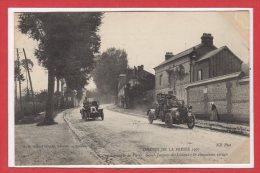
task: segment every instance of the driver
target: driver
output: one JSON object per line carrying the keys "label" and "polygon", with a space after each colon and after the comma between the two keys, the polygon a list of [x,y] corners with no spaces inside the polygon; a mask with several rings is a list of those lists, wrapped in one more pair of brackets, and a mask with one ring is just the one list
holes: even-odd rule
{"label": "driver", "polygon": [[97,101],[92,101],[92,106],[96,107],[96,109],[98,109],[98,105]]}
{"label": "driver", "polygon": [[90,103],[89,102],[87,97],[86,96],[83,102],[83,105],[84,107],[89,106]]}

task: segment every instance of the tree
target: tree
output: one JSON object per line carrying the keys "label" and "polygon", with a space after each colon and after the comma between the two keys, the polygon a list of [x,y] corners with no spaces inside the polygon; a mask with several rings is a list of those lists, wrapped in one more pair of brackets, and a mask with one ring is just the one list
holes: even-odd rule
{"label": "tree", "polygon": [[[65,73],[64,76],[67,86],[67,93],[69,93],[73,100],[77,98],[77,100],[81,100],[83,95],[82,88],[83,90],[84,86],[88,84],[88,81],[90,77],[87,73],[82,71],[77,68],[80,66],[71,66],[70,69],[69,73]],[[75,96],[73,91],[76,91],[77,95],[76,94]],[[76,105],[71,105],[74,106]]]}
{"label": "tree", "polygon": [[92,69],[94,61],[94,54],[98,52],[100,45],[100,39],[97,32],[101,23],[102,13],[96,12],[86,13],[81,12],[77,13],[22,13],[19,17],[19,25],[18,27],[22,33],[29,35],[33,39],[38,41],[39,45],[35,52],[35,55],[41,65],[45,67],[48,71],[48,95],[46,105],[46,113],[44,121],[42,124],[53,124],[54,91],[54,87],[55,77],[59,78],[67,76],[67,74],[71,72],[71,67],[77,66],[76,71],[80,69],[82,73],[86,73]]}
{"label": "tree", "polygon": [[127,53],[123,50],[122,50],[114,48],[109,48],[99,56],[97,58],[95,69],[93,72],[93,79],[99,91],[105,94],[116,94],[117,92],[118,78],[120,74],[128,72],[127,71],[128,66]]}
{"label": "tree", "polygon": [[[21,72],[20,66],[20,62],[17,60],[15,60],[15,63],[14,68],[15,66],[14,70],[14,74],[15,76],[14,77],[16,82],[19,81],[17,82],[21,82],[25,80],[24,77],[24,76]],[[20,97],[21,99],[21,94]]]}
{"label": "tree", "polygon": [[[21,111],[23,111],[22,98],[21,89],[22,91],[21,86],[22,81],[26,80],[24,79],[24,75],[21,72],[20,66],[20,62],[18,53],[17,54],[17,60],[15,60],[14,70],[15,88],[15,92],[16,102],[18,101],[17,94],[17,82],[18,80],[19,88],[19,95],[20,107]],[[18,52],[18,50],[16,51]]]}
{"label": "tree", "polygon": [[46,102],[48,93],[47,90],[43,90],[35,94],[35,97],[38,102],[42,103]]}
{"label": "tree", "polygon": [[27,64],[28,66],[28,70],[31,71],[32,71],[32,69],[34,65],[32,61],[30,60],[32,59],[22,59],[21,62],[21,66],[24,68],[26,76],[26,88],[27,96],[29,97],[30,94],[29,93],[30,90],[29,89],[28,81],[29,82],[28,80],[27,69]]}
{"label": "tree", "polygon": [[172,69],[168,69],[166,70],[168,74],[168,80],[170,87],[173,86],[173,91],[175,95],[176,93],[176,85],[178,80],[180,81],[184,79],[188,74],[186,71],[185,73],[185,69],[183,65],[182,64],[177,66],[176,66]]}

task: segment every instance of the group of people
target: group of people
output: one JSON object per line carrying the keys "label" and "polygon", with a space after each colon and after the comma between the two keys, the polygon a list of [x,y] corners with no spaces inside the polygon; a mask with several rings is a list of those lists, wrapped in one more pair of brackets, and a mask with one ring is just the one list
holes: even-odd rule
{"label": "group of people", "polygon": [[[184,105],[184,102],[179,100],[177,100],[176,96],[172,95],[158,94],[157,95],[157,99],[160,105],[160,103],[166,103],[166,107],[167,106],[171,107],[173,105],[177,105],[179,106]],[[209,120],[212,121],[219,121],[220,119],[218,112],[217,107],[214,102],[210,102],[211,108],[211,115],[210,113]]]}
{"label": "group of people", "polygon": [[94,101],[89,100],[86,96],[83,102],[83,106],[86,107],[88,107],[92,106],[96,107],[97,110],[98,108],[98,102],[93,100]]}

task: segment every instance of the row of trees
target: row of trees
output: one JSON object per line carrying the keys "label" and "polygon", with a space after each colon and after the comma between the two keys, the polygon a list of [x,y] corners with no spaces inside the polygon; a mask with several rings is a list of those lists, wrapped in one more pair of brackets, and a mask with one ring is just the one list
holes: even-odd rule
{"label": "row of trees", "polygon": [[[18,47],[17,49],[17,58],[15,61],[14,71],[15,89],[15,100],[18,104],[18,95],[17,84],[18,82],[19,90],[19,104],[20,105],[16,104],[15,110],[16,108],[16,112],[20,111],[19,117],[24,115],[24,108],[25,106],[23,102],[22,95],[22,88],[21,86],[25,79],[26,78],[26,84],[25,93],[26,93],[25,97],[25,101],[29,101],[29,99],[32,99],[33,105],[32,110],[33,114],[36,114],[36,106],[34,98],[34,94],[32,84],[30,73],[31,72],[34,65],[32,61],[26,57],[25,49],[23,49],[23,57],[25,58],[20,60],[20,53]],[[29,87],[29,82],[30,84],[30,90]],[[24,73],[26,77],[25,77],[24,79]]]}
{"label": "row of trees", "polygon": [[[21,62],[18,58],[16,61],[15,59],[15,63],[14,67],[15,73],[14,72],[15,78],[15,82],[21,83],[25,81],[26,79],[26,95],[28,96],[30,95],[29,84],[28,84],[29,82],[27,70],[32,71],[34,65],[31,59],[22,59]],[[18,100],[17,86],[15,89],[15,99]],[[20,86],[19,88],[19,96],[21,99],[21,94],[22,90]],[[28,65],[28,70],[27,68]],[[23,68],[20,68],[21,67]]]}
{"label": "row of trees", "polygon": [[120,74],[124,74],[127,73],[128,65],[127,52],[126,54],[125,50],[113,48],[109,48],[100,55],[97,56],[96,65],[95,63],[95,68],[92,73],[93,77],[93,79],[96,85],[98,90],[101,94],[108,95],[113,95],[113,96],[117,95],[118,89],[118,78]]}
{"label": "row of trees", "polygon": [[21,32],[28,35],[31,38],[38,41],[38,47],[35,51],[35,55],[41,65],[48,70],[48,94],[46,104],[46,113],[44,121],[40,124],[50,124],[54,123],[53,117],[54,97],[54,87],[55,77],[58,79],[65,79],[68,89],[75,90],[80,94],[85,85],[87,84],[94,66],[94,58],[96,53],[98,53],[100,45],[100,38],[97,32],[98,32],[102,17],[102,13],[99,12],[87,13],[76,12],[78,13],[24,13],[20,14],[18,27]]}

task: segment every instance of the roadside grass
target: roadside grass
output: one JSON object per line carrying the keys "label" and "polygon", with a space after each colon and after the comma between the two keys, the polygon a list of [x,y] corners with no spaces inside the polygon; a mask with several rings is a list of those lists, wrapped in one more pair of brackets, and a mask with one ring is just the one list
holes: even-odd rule
{"label": "roadside grass", "polygon": [[[41,102],[37,101],[35,103],[35,113],[34,111],[33,102],[31,101],[27,101],[23,100],[22,105],[22,106],[18,103],[15,104],[15,109],[14,107],[15,113],[15,124],[30,124],[42,122],[45,116],[45,110],[46,106],[45,102]],[[62,108],[58,109],[56,103],[54,106],[54,115],[53,113],[54,119],[58,113],[66,109],[64,108]]]}

